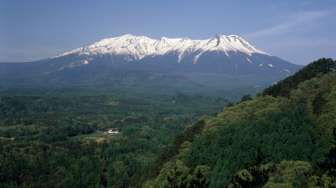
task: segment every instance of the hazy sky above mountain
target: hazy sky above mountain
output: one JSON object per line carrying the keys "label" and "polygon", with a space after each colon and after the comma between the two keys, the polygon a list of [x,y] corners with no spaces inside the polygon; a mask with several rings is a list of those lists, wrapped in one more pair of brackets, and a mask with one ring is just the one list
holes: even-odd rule
{"label": "hazy sky above mountain", "polygon": [[144,35],[155,38],[159,38],[163,36],[172,37],[188,37],[196,39],[203,39],[212,37],[218,34],[235,34],[240,35],[258,48],[269,53],[298,64],[304,64],[320,57],[331,57],[336,58],[336,0],[253,0],[249,1],[243,0],[210,0],[206,1],[196,0],[173,0],[165,1],[151,0],[137,1],[131,0],[113,1],[101,0],[97,1],[85,0],[59,0],[55,1],[45,0],[24,1],[20,0],[0,0],[0,61],[29,61],[57,55],[65,51],[91,43],[104,38],[130,33],[136,35]]}

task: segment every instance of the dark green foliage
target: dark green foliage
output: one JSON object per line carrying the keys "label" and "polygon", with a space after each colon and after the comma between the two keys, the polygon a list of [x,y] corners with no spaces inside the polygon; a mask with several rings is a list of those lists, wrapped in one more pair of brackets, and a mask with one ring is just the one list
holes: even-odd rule
{"label": "dark green foliage", "polygon": [[230,184],[230,187],[244,187],[255,188],[260,187],[265,184],[268,180],[269,178],[269,174],[274,172],[275,170],[275,165],[271,164],[266,164],[268,165],[256,166],[250,167],[247,169],[240,170],[237,174],[235,174]]}
{"label": "dark green foliage", "polygon": [[173,144],[168,146],[162,150],[154,166],[153,165],[154,169],[151,170],[149,175],[150,177],[158,175],[159,172],[162,167],[162,165],[170,160],[173,156],[177,155],[182,144],[187,141],[193,141],[194,136],[200,133],[202,129],[205,124],[204,120],[200,120],[197,122],[192,126],[186,128],[182,134],[178,135],[175,139]]}
{"label": "dark green foliage", "polygon": [[298,159],[309,160],[319,154],[319,146],[314,144],[312,139],[313,135],[312,126],[312,122],[307,118],[307,114],[301,106],[288,112],[282,112],[276,113],[266,119],[258,120],[258,117],[253,121],[244,122],[244,121],[226,125],[210,135],[196,139],[193,145],[189,160],[192,165],[203,164],[209,165],[213,170],[212,183],[212,187],[217,187],[229,183],[234,173],[240,169],[253,165],[256,165],[273,161],[290,160]]}
{"label": "dark green foliage", "polygon": [[[179,134],[184,130],[185,126],[195,121],[203,114],[210,114],[218,111],[227,103],[225,99],[198,96],[182,95],[128,95],[121,93],[115,93],[96,94],[94,90],[74,93],[70,90],[30,90],[26,89],[24,94],[17,90],[11,94],[8,90],[0,95],[0,187],[79,187],[133,187],[141,185],[147,175],[154,165],[162,149],[172,142],[175,135]],[[191,129],[181,139],[183,140],[201,129],[196,126],[187,129]],[[105,131],[110,128],[118,128],[121,133],[117,135],[108,135]],[[200,176],[194,183],[204,183]],[[179,143],[175,142],[177,148]]]}
{"label": "dark green foliage", "polygon": [[325,98],[323,96],[324,93],[320,93],[322,92],[318,93],[315,97],[312,102],[313,108],[313,113],[317,115],[321,115],[323,108],[323,107],[327,102]]}
{"label": "dark green foliage", "polygon": [[334,140],[334,144],[333,146],[328,153],[325,160],[318,164],[318,165],[323,171],[327,171],[328,174],[334,177],[336,177],[336,130],[335,128],[333,132]]}
{"label": "dark green foliage", "polygon": [[272,86],[265,89],[262,94],[265,95],[270,95],[275,97],[278,96],[282,96],[287,97],[289,96],[291,91],[297,88],[299,84],[305,81],[313,78],[321,74],[325,74],[336,70],[336,62],[331,59],[328,59],[322,58],[308,65],[301,70],[299,71],[295,74],[287,78]]}
{"label": "dark green foliage", "polygon": [[149,181],[144,187],[164,187],[169,170],[168,166],[182,165],[190,173],[182,176],[189,177],[198,166],[203,165],[209,167],[209,175],[206,180],[209,187],[226,187],[230,188],[259,187],[271,188],[276,187],[336,187],[335,165],[336,111],[336,73],[333,72],[335,63],[332,59],[322,59],[306,67],[296,74],[280,83],[265,90],[264,94],[252,99],[247,96],[237,103],[226,107],[223,112],[218,114],[214,117],[205,119],[201,132],[193,136],[189,143],[178,149],[178,153],[170,157],[169,161],[164,165],[157,177]]}
{"label": "dark green foliage", "polygon": [[192,178],[189,185],[194,188],[204,188],[208,187],[210,182],[209,183],[210,169],[208,166],[204,165],[199,165],[201,166],[197,166],[194,170]]}

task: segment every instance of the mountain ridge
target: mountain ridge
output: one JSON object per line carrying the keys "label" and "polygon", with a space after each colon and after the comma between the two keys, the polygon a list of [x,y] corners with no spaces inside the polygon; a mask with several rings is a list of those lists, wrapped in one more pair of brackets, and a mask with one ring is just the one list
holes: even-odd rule
{"label": "mountain ridge", "polygon": [[165,93],[185,92],[189,93],[221,95],[226,92],[241,90],[246,94],[247,89],[253,93],[294,73],[301,68],[301,66],[293,64],[275,56],[270,55],[258,49],[242,38],[236,35],[218,35],[210,39],[196,40],[185,38],[169,38],[153,39],[143,36],[123,35],[118,37],[104,39],[89,45],[69,51],[55,57],[26,63],[6,64],[0,64],[0,87],[107,87],[129,89],[136,91],[154,92],[161,91]]}
{"label": "mountain ridge", "polygon": [[217,35],[211,38],[200,40],[202,39],[178,38],[161,37],[160,39],[155,39],[145,36],[137,36],[129,34],[125,34],[120,36],[103,39],[88,45],[65,52],[55,57],[59,57],[76,54],[81,55],[99,55],[103,54],[118,55],[128,55],[133,58],[128,61],[140,60],[147,56],[152,56],[163,55],[174,52],[178,53],[178,61],[180,63],[183,57],[189,54],[196,53],[193,63],[196,63],[199,58],[203,53],[215,51],[224,52],[227,56],[229,52],[241,52],[250,55],[254,53],[269,55],[266,53],[256,48],[240,36],[236,35]]}

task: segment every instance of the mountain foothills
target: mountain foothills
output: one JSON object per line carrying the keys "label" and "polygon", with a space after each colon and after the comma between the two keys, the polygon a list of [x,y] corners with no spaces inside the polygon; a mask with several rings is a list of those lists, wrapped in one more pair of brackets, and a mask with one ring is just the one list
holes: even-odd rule
{"label": "mountain foothills", "polygon": [[[146,94],[127,92],[123,90],[107,90],[87,88],[3,88],[0,92],[0,187],[11,188],[24,187],[70,187],[74,188],[93,187],[140,187],[149,188],[172,187],[176,188],[217,187],[237,188],[242,187],[336,187],[336,62],[331,59],[321,59],[307,66],[291,76],[266,89],[255,97],[243,96],[239,102],[231,103],[221,97],[193,95],[182,93],[169,94],[151,93]],[[68,65],[64,59],[93,57],[77,53],[87,53],[88,48],[78,49],[46,62],[36,62],[31,65],[22,64],[16,67],[36,68],[34,73],[39,79],[38,73],[46,70],[37,68],[43,64],[50,68]],[[106,64],[105,60],[66,68],[57,71],[73,74],[78,70],[90,73],[88,66]],[[123,62],[128,65],[141,65],[146,57],[140,54],[134,57],[138,62]],[[279,66],[272,62],[274,70]],[[108,48],[110,53],[116,49]],[[252,52],[252,56],[247,56],[252,60],[254,56]],[[196,64],[201,64],[201,57]],[[181,65],[177,61],[174,66]],[[196,65],[190,62],[190,66]]]}
{"label": "mountain foothills", "polygon": [[223,112],[219,113],[215,116],[202,118],[192,126],[187,128],[185,132],[161,155],[151,173],[151,178],[142,186],[147,187],[226,187],[230,188],[249,187],[331,187],[336,187],[336,62],[331,59],[320,59],[279,83],[266,89],[255,98],[243,97],[241,101],[225,108]]}
{"label": "mountain foothills", "polygon": [[217,35],[213,38],[201,40],[194,40],[187,38],[168,38],[154,39],[144,36],[136,36],[128,34],[117,37],[108,38],[80,48],[69,51],[55,57],[28,63],[0,63],[0,86],[5,87],[17,86],[32,87],[69,87],[78,86],[82,87],[93,86],[109,87],[115,89],[124,89],[136,91],[150,91],[164,93],[176,93],[176,91],[187,93],[224,95],[222,93],[236,93],[242,91],[240,95],[247,92],[255,92],[294,73],[302,67],[295,65],[257,49],[241,37],[234,35]]}

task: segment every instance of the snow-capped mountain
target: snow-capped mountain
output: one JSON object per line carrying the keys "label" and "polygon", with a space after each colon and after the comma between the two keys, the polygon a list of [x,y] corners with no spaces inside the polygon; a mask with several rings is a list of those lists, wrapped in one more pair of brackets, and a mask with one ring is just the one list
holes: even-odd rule
{"label": "snow-capped mountain", "polygon": [[136,36],[128,34],[117,37],[104,39],[89,45],[66,52],[55,57],[29,63],[7,64],[0,64],[0,86],[10,87],[27,86],[50,86],[62,87],[85,86],[123,88],[145,91],[180,92],[222,93],[223,91],[240,90],[244,88],[249,88],[253,90],[258,90],[296,72],[300,67],[258,49],[241,37],[234,35],[217,35],[211,38],[202,40],[194,40],[187,38],[168,38],[154,39],[144,36]]}
{"label": "snow-capped mountain", "polygon": [[267,53],[257,49],[241,37],[234,35],[224,36],[226,35],[217,35],[213,38],[202,40],[194,40],[187,38],[169,38],[163,37],[160,39],[154,39],[144,36],[137,36],[127,34],[117,37],[104,39],[87,46],[64,53],[58,56],[58,57],[76,54],[79,55],[125,55],[128,57],[127,61],[140,60],[146,57],[151,56],[163,55],[175,52],[178,57],[178,62],[180,62],[183,58],[189,54],[195,54],[193,61],[195,64],[199,58],[206,52],[211,52],[215,51],[220,52],[224,52],[227,56],[229,52],[241,52],[250,55],[254,53],[265,54]]}

